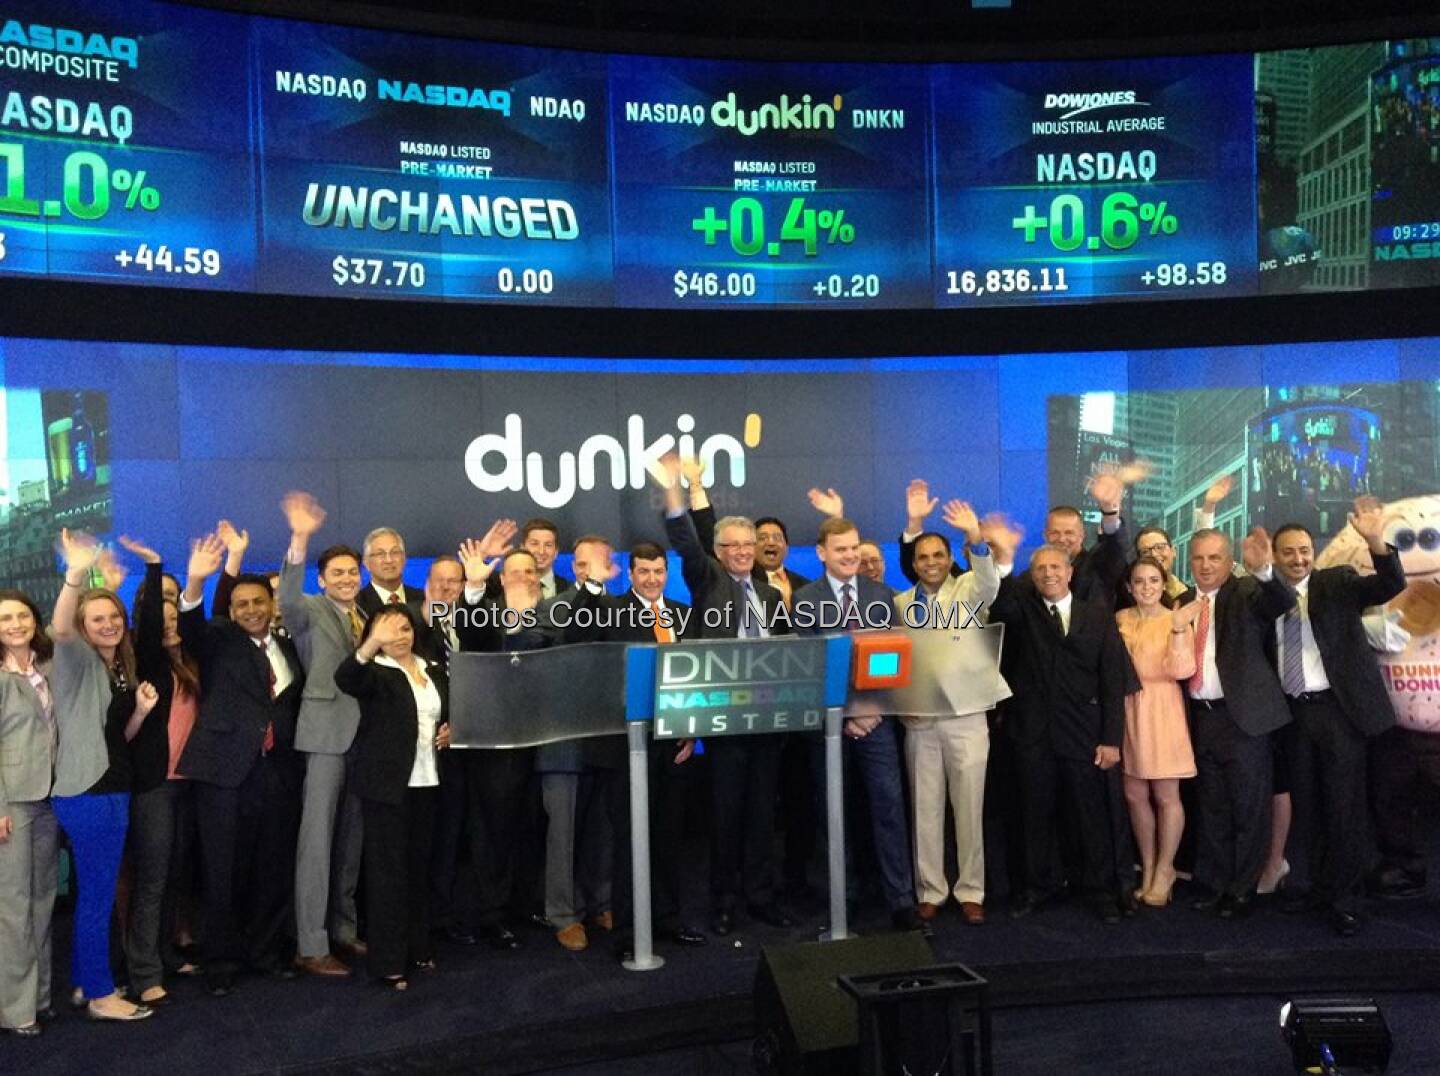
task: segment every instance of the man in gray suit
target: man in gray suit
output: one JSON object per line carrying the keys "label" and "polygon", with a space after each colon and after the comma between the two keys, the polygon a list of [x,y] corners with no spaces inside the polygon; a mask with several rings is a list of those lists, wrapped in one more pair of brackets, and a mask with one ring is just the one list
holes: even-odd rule
{"label": "man in gray suit", "polygon": [[346,546],[334,546],[321,553],[318,562],[322,595],[306,595],[302,588],[308,539],[324,524],[326,513],[309,494],[292,492],[281,503],[291,530],[291,541],[280,576],[279,601],[307,674],[295,734],[295,749],[305,755],[306,770],[296,864],[295,901],[298,969],[320,976],[347,976],[350,969],[330,952],[331,939],[351,960],[364,956],[365,946],[357,939],[355,896],[360,868],[362,834],[360,804],[346,773],[360,716],[356,698],[336,690],[334,670],[355,649],[364,620],[355,603],[361,581],[359,553]]}

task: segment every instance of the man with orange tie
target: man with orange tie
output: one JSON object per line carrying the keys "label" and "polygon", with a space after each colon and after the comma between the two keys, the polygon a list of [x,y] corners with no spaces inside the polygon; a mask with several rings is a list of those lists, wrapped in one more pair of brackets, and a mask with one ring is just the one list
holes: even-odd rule
{"label": "man with orange tie", "polygon": [[[693,740],[652,740],[650,752],[651,839],[654,915],[659,937],[687,946],[706,944],[706,938],[681,906],[681,844],[685,823],[685,809],[693,782],[699,777],[699,759],[692,760]],[[643,541],[630,548],[630,589],[620,597],[605,595],[602,580],[582,569],[579,556],[576,560],[577,593],[571,596],[577,608],[588,606],[604,613],[600,624],[582,633],[567,633],[567,641],[652,642],[666,646],[692,636],[691,606],[664,597],[669,572],[665,550],[655,542]],[[617,954],[622,960],[630,958],[633,906],[629,786],[624,767],[628,765],[625,736],[593,738],[587,742],[598,766],[602,759],[617,768],[603,789],[614,840],[613,878],[611,906],[618,937]]]}
{"label": "man with orange tie", "polygon": [[423,593],[415,588],[405,586],[403,574],[407,559],[404,541],[400,534],[392,527],[378,527],[367,534],[362,544],[362,554],[364,565],[370,576],[369,583],[357,594],[356,603],[361,612],[367,619],[386,604],[407,604],[419,620],[424,624]]}

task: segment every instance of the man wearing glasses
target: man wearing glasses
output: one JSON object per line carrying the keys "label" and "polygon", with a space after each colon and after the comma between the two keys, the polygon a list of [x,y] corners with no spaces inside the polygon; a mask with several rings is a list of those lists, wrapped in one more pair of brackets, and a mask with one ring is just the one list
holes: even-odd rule
{"label": "man wearing glasses", "polygon": [[363,560],[370,577],[369,584],[361,590],[355,602],[367,618],[388,604],[406,604],[424,624],[423,591],[406,587],[402,579],[407,557],[403,539],[397,531],[387,526],[373,529],[365,538],[362,547]]}

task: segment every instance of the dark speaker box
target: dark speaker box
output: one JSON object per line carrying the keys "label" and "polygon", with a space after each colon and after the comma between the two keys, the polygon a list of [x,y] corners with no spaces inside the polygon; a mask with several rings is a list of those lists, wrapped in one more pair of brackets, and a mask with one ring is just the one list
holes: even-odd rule
{"label": "dark speaker box", "polygon": [[936,958],[926,937],[912,932],[859,937],[837,942],[818,942],[765,948],[757,971],[754,996],[757,1035],[754,1056],[758,1072],[788,1076],[835,1076],[856,1071],[859,1033],[856,1004],[836,983],[839,975],[885,974],[933,965]]}

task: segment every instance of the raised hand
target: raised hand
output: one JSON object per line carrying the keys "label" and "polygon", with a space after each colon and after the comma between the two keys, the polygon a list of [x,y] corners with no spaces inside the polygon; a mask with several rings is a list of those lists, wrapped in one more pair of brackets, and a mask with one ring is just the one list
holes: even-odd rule
{"label": "raised hand", "polygon": [[493,523],[479,543],[480,550],[487,559],[504,556],[512,549],[514,536],[518,533],[518,527],[513,519],[500,519]]}
{"label": "raised hand", "polygon": [[1211,484],[1204,496],[1203,502],[1205,510],[1213,512],[1214,508],[1232,491],[1234,483],[1233,478],[1229,475],[1224,475]]}
{"label": "raised hand", "polygon": [[947,525],[965,534],[967,542],[974,544],[980,537],[980,524],[976,513],[970,503],[954,498],[945,504],[942,513],[942,518]]}
{"label": "raised hand", "polygon": [[64,558],[67,576],[74,574],[88,573],[95,565],[101,552],[101,547],[93,537],[83,532],[72,532],[67,529],[62,529],[59,540],[60,550]]}
{"label": "raised hand", "polygon": [[209,534],[192,541],[187,568],[187,581],[203,581],[218,571],[225,555],[225,546],[217,535]]}
{"label": "raised hand", "polygon": [[1272,561],[1272,549],[1270,536],[1263,527],[1255,527],[1242,541],[1242,557],[1245,568],[1252,575],[1258,574],[1268,568]]}
{"label": "raised hand", "polygon": [[1119,476],[1113,473],[1102,473],[1093,477],[1089,484],[1089,492],[1105,514],[1113,514],[1119,512],[1125,489],[1125,485]]}
{"label": "raised hand", "polygon": [[1023,528],[1011,521],[1001,513],[988,513],[981,522],[979,530],[982,540],[991,546],[997,564],[1011,563],[1024,535]]}
{"label": "raised hand", "polygon": [[911,480],[906,489],[906,498],[907,530],[913,532],[923,529],[923,522],[938,504],[938,499],[929,495],[928,482],[919,478]]}
{"label": "raised hand", "polygon": [[374,644],[374,649],[378,650],[399,640],[409,626],[407,621],[402,616],[387,616],[377,617],[367,640]]}
{"label": "raised hand", "polygon": [[1367,542],[1372,551],[1381,552],[1386,548],[1383,535],[1384,525],[1384,506],[1380,500],[1372,496],[1362,496],[1355,499],[1354,509],[1349,515],[1349,523]]}
{"label": "raised hand", "polygon": [[1197,623],[1202,608],[1200,601],[1194,601],[1171,609],[1172,629],[1177,632],[1183,631]]}
{"label": "raised hand", "polygon": [[281,503],[281,507],[293,535],[308,538],[322,527],[326,518],[326,513],[313,496],[302,491],[293,491],[286,494]]}
{"label": "raised hand", "polygon": [[151,564],[160,563],[162,559],[159,553],[137,540],[121,534],[117,539],[120,545],[146,563]]}
{"label": "raised hand", "polygon": [[807,497],[812,506],[819,512],[828,517],[839,518],[844,515],[844,501],[842,496],[833,488],[822,490],[818,488],[811,488],[807,493]]}
{"label": "raised hand", "polygon": [[96,562],[97,567],[101,574],[104,588],[116,593],[127,577],[128,571],[111,548],[102,548]]}
{"label": "raised hand", "polygon": [[137,686],[134,711],[136,717],[142,718],[150,713],[158,701],[158,691],[149,681],[143,681]]}
{"label": "raised hand", "polygon": [[464,569],[467,584],[474,586],[481,584],[489,577],[493,570],[491,562],[494,557],[488,553],[484,540],[467,539],[461,543],[457,553]]}
{"label": "raised hand", "polygon": [[1145,459],[1137,457],[1128,463],[1120,465],[1114,472],[1125,487],[1132,486],[1148,478],[1153,474],[1155,469],[1153,463]]}
{"label": "raised hand", "polygon": [[695,457],[687,457],[681,459],[681,471],[688,487],[702,486],[706,468],[701,460]]}
{"label": "raised hand", "polygon": [[248,530],[237,530],[228,519],[220,519],[217,524],[215,535],[224,546],[228,554],[232,556],[242,556],[247,551],[250,540]]}
{"label": "raised hand", "polygon": [[659,487],[666,490],[678,488],[680,478],[682,474],[683,467],[678,453],[672,451],[664,454],[648,468],[649,474]]}

